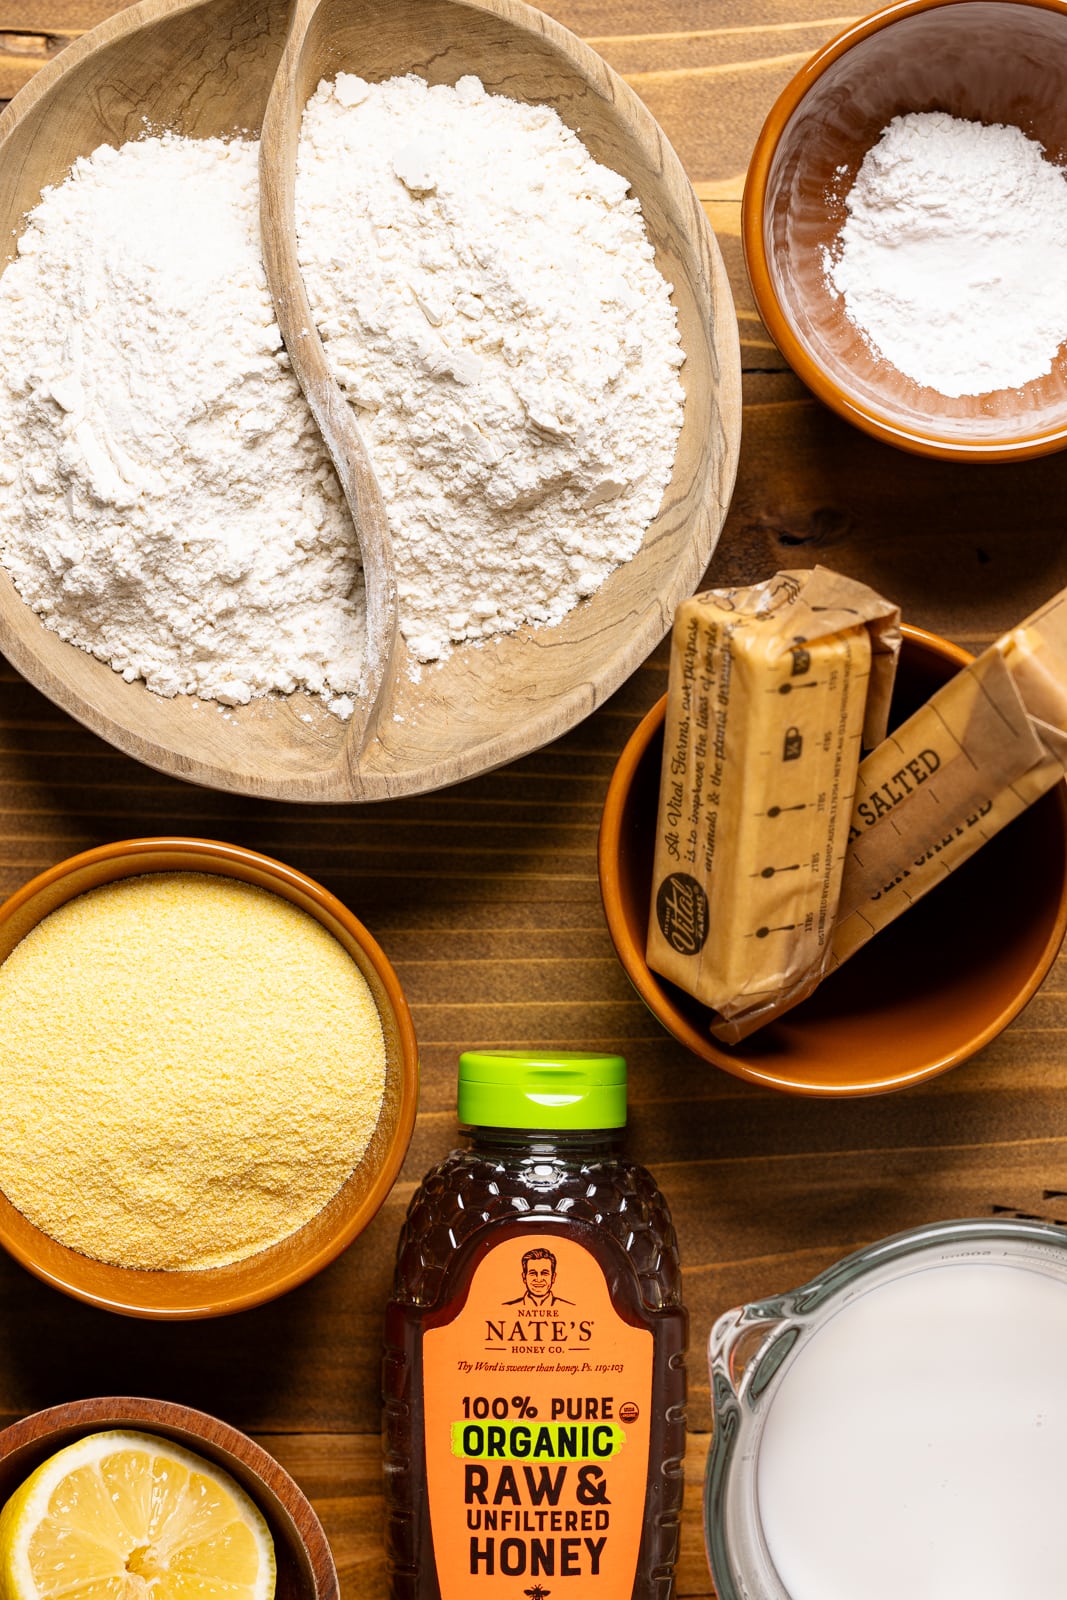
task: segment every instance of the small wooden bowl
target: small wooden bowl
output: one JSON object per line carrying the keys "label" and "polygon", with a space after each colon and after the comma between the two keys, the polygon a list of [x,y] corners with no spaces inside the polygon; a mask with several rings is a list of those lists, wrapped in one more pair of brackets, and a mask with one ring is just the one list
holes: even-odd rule
{"label": "small wooden bowl", "polygon": [[334,1560],[318,1517],[302,1491],[275,1459],[245,1435],[216,1418],[184,1406],[156,1400],[130,1397],[108,1397],[82,1400],[56,1406],[27,1417],[0,1432],[0,1506],[38,1466],[56,1452],[88,1434],[122,1428],[156,1434],[181,1445],[224,1469],[240,1483],[265,1517],[274,1542],[277,1565],[276,1600],[339,1600],[339,1586]]}
{"label": "small wooden bowl", "polygon": [[894,115],[937,110],[968,120],[1019,126],[1059,165],[1067,159],[1067,7],[1062,0],[903,0],[860,20],[831,41],[804,66],[775,103],[757,140],[745,187],[741,233],[758,312],[785,357],[815,394],[851,422],[878,438],[919,454],[970,461],[1021,459],[1061,449],[1067,441],[1067,347],[1062,347],[1050,373],[1018,388],[951,399],[913,381],[871,351],[826,282],[822,257],[845,221],[845,198],[864,157]]}
{"label": "small wooden bowl", "polygon": [[369,984],[381,1019],[386,1049],[385,1089],[379,1119],[362,1161],[331,1201],[296,1232],[268,1249],[226,1266],[204,1270],[148,1271],[117,1266],[82,1255],[37,1228],[0,1193],[0,1245],[43,1281],[94,1306],[139,1317],[168,1320],[195,1319],[224,1315],[267,1302],[303,1282],[333,1261],[372,1220],[398,1175],[413,1131],[418,1096],[418,1051],[410,1014],[396,975],[383,952],[362,924],[330,893],[300,872],[250,850],[216,841],[162,837],[119,842],[68,859],[35,878],[0,907],[0,963],[45,915],[87,890],[121,878],[165,871],[204,872],[237,878],[283,896],[319,921],[347,951]]}
{"label": "small wooden bowl", "polygon": [[[163,699],[47,631],[0,568],[0,649],[31,682],[96,733],[150,766],[214,788],[308,802],[375,800],[436,789],[508,762],[558,736],[591,712],[633,670],[669,628],[675,605],[696,586],[716,545],[734,484],[740,428],[740,346],[728,279],[706,216],[673,151],[641,102],[598,56],[551,19],[513,0],[323,0],[300,58],[304,87],[345,68],[374,79],[415,71],[436,84],[477,72],[490,91],[554,106],[598,160],[625,174],[640,201],[659,266],[673,288],[686,362],[680,374],[687,400],[672,482],[636,556],[554,628],[527,628],[476,647],[464,647],[414,681],[400,660],[382,694],[376,732],[360,750],[358,735],[305,695],[267,696],[227,712],[185,696]],[[137,137],[146,124],[200,137],[259,130],[285,32],[289,0],[143,0],[75,42],[38,74],[0,117],[0,265],[14,253],[24,219],[46,185],[61,182],[75,157]]]}
{"label": "small wooden bowl", "polygon": [[[700,1003],[649,968],[645,958],[666,696],[643,719],[622,752],[609,787],[599,834],[600,887],[609,930],[622,966],[642,999],[672,1036],[702,1059],[754,1083],[812,1097],[872,1095],[923,1081],[959,1064],[992,1040],[1031,1000],[1059,952],[1067,925],[1067,786],[1061,783],[826,980],[811,998],[733,1047],[719,1043],[708,1031],[710,1013]],[[891,714],[891,727],[899,724],[972,657],[943,639],[906,625]]]}

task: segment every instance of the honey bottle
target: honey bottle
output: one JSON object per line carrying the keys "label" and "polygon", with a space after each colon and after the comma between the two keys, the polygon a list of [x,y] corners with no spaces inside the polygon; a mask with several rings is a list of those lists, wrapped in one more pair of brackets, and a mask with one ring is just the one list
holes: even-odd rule
{"label": "honey bottle", "polygon": [[672,1590],[683,1482],[686,1316],[681,1300],[677,1244],[667,1205],[649,1173],[620,1154],[619,1140],[626,1121],[626,1064],[620,1056],[566,1052],[538,1054],[499,1051],[464,1053],[459,1062],[459,1118],[470,1143],[428,1173],[411,1202],[399,1243],[393,1296],[387,1311],[384,1371],[387,1541],[392,1600],[594,1600],[668,1600]]}

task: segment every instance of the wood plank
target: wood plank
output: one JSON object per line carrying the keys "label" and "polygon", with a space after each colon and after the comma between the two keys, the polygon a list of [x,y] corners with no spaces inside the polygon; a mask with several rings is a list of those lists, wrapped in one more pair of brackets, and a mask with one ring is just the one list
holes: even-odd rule
{"label": "wood plank", "polygon": [[[688,0],[653,0],[649,5],[590,3],[586,0],[555,0],[542,8],[591,43],[634,88],[664,128],[694,183],[727,183],[739,198],[751,145],[773,100],[809,56],[855,16],[808,1],[794,8],[782,0],[753,22],[742,0],[718,0],[713,12]],[[69,38],[121,8],[110,0],[31,0],[26,6],[8,0],[0,9],[0,30]],[[0,76],[0,98],[13,94],[34,68],[25,62]]]}
{"label": "wood plank", "polygon": [[64,33],[38,33],[30,31],[5,32],[0,28],[0,103],[12,97],[49,61],[69,42],[72,35]]}
{"label": "wood plank", "polygon": [[787,364],[764,325],[756,308],[744,260],[741,229],[741,196],[744,184],[744,171],[719,183],[699,181],[694,185],[716,237],[729,278],[739,330],[742,366],[744,373],[788,372]]}
{"label": "wood plank", "polygon": [[14,33],[18,32],[72,38],[90,29],[124,7],[113,0],[0,0],[0,33]]}
{"label": "wood plank", "polygon": [[274,1455],[307,1494],[321,1520],[335,1558],[343,1595],[376,1595],[385,1593],[386,1577],[384,1552],[380,1536],[383,1513],[380,1443],[378,1439],[351,1435],[296,1434],[292,1435],[258,1435],[257,1442]]}
{"label": "wood plank", "polygon": [[1067,553],[1061,529],[1063,457],[1055,454],[1034,461],[987,467],[917,457],[870,438],[822,407],[791,372],[749,374],[744,385],[746,406],[739,473],[733,503],[707,581],[722,584],[766,576],[783,567],[824,563],[865,581],[900,603],[906,619],[972,647],[1019,621],[1067,582]]}

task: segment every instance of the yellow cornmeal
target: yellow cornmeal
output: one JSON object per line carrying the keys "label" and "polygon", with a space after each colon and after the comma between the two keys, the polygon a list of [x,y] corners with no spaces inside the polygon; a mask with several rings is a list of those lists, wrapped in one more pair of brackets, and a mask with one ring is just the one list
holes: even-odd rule
{"label": "yellow cornmeal", "polygon": [[380,1019],[367,983],[343,947],[311,916],[273,893],[234,879],[194,873],[159,873],[103,885],[58,908],[29,933],[0,966],[0,1187],[16,1207],[48,1234],[88,1256],[130,1267],[159,1269],[208,1268],[244,1258],[285,1238],[324,1206],[360,1161],[375,1125],[384,1088],[385,1054]]}

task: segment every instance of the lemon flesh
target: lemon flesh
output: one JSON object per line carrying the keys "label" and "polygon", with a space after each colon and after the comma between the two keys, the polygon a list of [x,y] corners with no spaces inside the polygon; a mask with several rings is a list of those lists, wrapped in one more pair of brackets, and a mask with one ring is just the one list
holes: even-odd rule
{"label": "lemon flesh", "polygon": [[0,1514],[0,1600],[220,1600],[272,1600],[275,1587],[275,1557],[270,1533],[260,1512],[233,1479],[212,1464],[163,1439],[130,1431],[88,1435],[44,1462],[11,1497]]}

